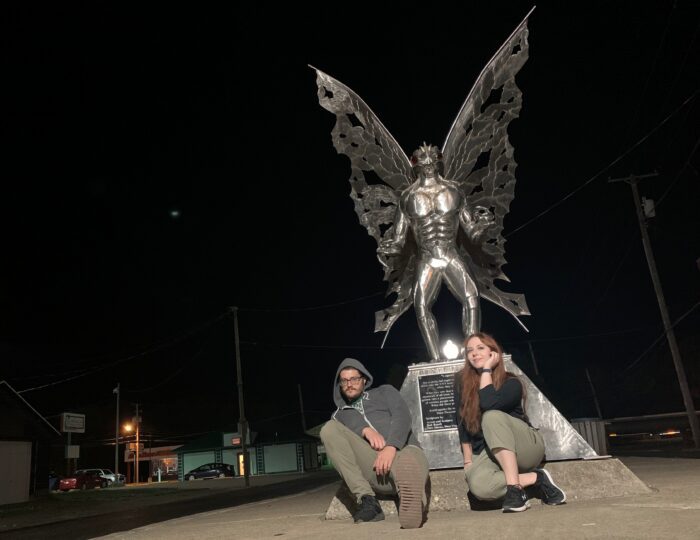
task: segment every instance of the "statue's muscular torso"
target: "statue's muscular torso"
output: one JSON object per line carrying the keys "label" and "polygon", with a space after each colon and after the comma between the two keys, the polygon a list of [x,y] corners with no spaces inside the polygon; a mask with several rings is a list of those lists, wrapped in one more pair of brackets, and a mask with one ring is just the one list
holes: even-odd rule
{"label": "statue's muscular torso", "polygon": [[462,204],[462,195],[455,184],[441,178],[435,184],[424,186],[417,184],[412,185],[402,194],[401,201],[402,210],[409,219],[415,240],[422,252],[436,258],[442,258],[446,256],[448,251],[455,250],[456,237],[459,226],[459,215]]}

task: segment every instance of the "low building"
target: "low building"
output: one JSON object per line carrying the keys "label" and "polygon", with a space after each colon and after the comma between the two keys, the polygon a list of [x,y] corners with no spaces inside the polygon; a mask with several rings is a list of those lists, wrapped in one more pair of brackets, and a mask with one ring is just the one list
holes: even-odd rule
{"label": "low building", "polygon": [[[251,475],[292,472],[302,472],[319,468],[317,446],[317,441],[311,437],[304,435],[282,439],[272,436],[263,436],[253,433],[248,448]],[[243,451],[239,434],[234,432],[212,432],[182,446],[176,450],[178,457],[178,478],[183,481],[188,472],[206,463],[224,463],[233,465],[236,475],[243,475]]]}
{"label": "low building", "polygon": [[[139,462],[139,481],[175,480],[178,476],[178,457],[177,450],[182,445],[158,446],[156,447],[146,446],[142,442],[138,456]],[[126,466],[126,481],[129,483],[136,480],[134,477],[136,454],[132,444],[128,444],[124,452],[124,462]],[[160,469],[160,477],[158,472]]]}
{"label": "low building", "polygon": [[17,392],[5,380],[0,382],[0,505],[29,501],[30,496],[39,490],[48,489],[49,473],[49,446],[51,441],[60,437],[60,433]]}

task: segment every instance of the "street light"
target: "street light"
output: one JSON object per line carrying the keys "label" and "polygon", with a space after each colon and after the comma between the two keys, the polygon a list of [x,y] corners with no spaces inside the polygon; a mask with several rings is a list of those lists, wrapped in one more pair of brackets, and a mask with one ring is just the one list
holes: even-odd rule
{"label": "street light", "polygon": [[458,358],[460,350],[458,346],[453,342],[451,340],[447,340],[447,341],[443,347],[443,353],[448,360],[453,360]]}
{"label": "street light", "polygon": [[113,390],[113,394],[116,394],[116,404],[115,427],[115,462],[114,467],[115,477],[115,481],[118,480],[119,474],[119,427],[120,405],[120,384],[119,382]]}
{"label": "street light", "polygon": [[[134,430],[134,426],[130,423],[126,423],[123,427],[124,431],[128,434],[129,434]],[[136,455],[134,452],[134,468],[133,470],[135,475],[136,465]]]}

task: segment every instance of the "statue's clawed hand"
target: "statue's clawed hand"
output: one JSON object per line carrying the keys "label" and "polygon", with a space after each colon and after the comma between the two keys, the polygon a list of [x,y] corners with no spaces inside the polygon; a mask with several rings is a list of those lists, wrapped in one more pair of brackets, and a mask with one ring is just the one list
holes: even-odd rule
{"label": "statue's clawed hand", "polygon": [[495,223],[495,217],[493,213],[488,208],[481,206],[476,206],[474,209],[474,219],[479,226],[487,227]]}
{"label": "statue's clawed hand", "polygon": [[393,256],[401,254],[401,246],[392,240],[383,240],[377,249],[377,254],[387,256]]}

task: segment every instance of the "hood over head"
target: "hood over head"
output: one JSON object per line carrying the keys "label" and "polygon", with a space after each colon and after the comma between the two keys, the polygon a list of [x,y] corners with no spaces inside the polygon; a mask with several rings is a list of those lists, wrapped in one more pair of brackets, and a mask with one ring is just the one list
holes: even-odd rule
{"label": "hood over head", "polygon": [[333,383],[333,394],[334,402],[337,407],[343,407],[346,403],[341,393],[340,387],[338,383],[340,372],[344,369],[349,368],[353,368],[359,371],[367,380],[365,384],[365,391],[369,389],[373,382],[373,378],[371,374],[360,361],[352,358],[345,358],[340,364],[336,372]]}

